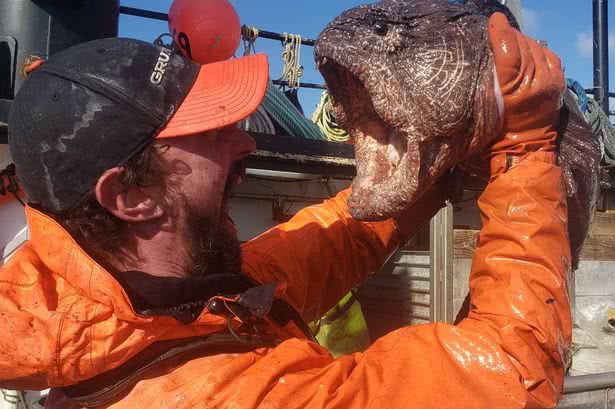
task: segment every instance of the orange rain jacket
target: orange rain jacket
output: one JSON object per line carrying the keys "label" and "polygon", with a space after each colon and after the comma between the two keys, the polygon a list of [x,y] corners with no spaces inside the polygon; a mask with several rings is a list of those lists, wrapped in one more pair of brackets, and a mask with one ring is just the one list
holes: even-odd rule
{"label": "orange rain jacket", "polygon": [[[321,346],[293,336],[274,348],[261,348],[250,352],[221,354],[197,358],[178,366],[159,367],[136,384],[125,398],[108,407],[119,408],[440,408],[491,408],[554,407],[562,389],[564,365],[571,329],[566,287],[569,255],[566,230],[567,212],[560,172],[551,153],[536,153],[490,183],[479,202],[484,225],[471,274],[472,307],[469,316],[458,325],[436,324],[402,328],[383,337],[364,352],[333,359]],[[111,275],[91,260],[57,224],[34,209],[27,209],[32,238],[2,270],[0,277],[0,325],[4,330],[0,342],[0,383],[4,388],[35,389],[73,384],[115,368],[155,341],[223,331],[224,320],[205,309],[196,321],[186,326],[169,317],[137,317],[125,292]],[[373,224],[354,222],[347,211],[346,192],[320,205],[303,210],[290,222],[277,227],[244,246],[245,272],[260,282],[279,281],[278,295],[294,306],[308,320],[320,315],[370,272],[377,270],[398,243],[394,222]],[[59,399],[53,407],[67,407]]]}

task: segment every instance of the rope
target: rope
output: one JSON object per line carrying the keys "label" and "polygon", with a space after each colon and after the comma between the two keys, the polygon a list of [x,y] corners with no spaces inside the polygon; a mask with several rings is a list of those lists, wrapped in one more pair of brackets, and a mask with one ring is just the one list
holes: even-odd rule
{"label": "rope", "polygon": [[254,113],[247,118],[239,122],[238,127],[243,130],[247,132],[254,132],[268,134],[275,134],[275,127],[266,111],[261,104]]}
{"label": "rope", "polygon": [[600,145],[602,160],[606,165],[615,165],[615,130],[609,121],[608,117],[595,100],[589,98],[588,108],[588,112],[584,114],[586,119],[591,126],[594,136],[596,136]]}
{"label": "rope", "polygon": [[261,104],[273,122],[277,124],[285,131],[287,135],[311,139],[324,140],[325,138],[318,126],[308,119],[303,116],[299,111],[288,99],[284,93],[271,82],[269,82],[264,99]]}
{"label": "rope", "polygon": [[300,84],[300,80],[303,74],[303,68],[300,64],[301,36],[297,34],[293,34],[283,33],[284,40],[283,43],[284,49],[282,54],[282,58],[284,65],[281,79],[287,81],[290,88],[298,88]]}
{"label": "rope", "polygon": [[611,124],[607,115],[593,98],[588,98],[581,86],[576,86],[577,82],[573,80],[568,80],[568,87],[572,92],[575,97],[586,120],[591,127],[594,137],[600,146],[602,162],[608,166],[615,166],[615,129]]}
{"label": "rope", "polygon": [[327,140],[340,143],[344,143],[349,141],[350,137],[345,130],[339,128],[334,116],[332,109],[331,96],[327,91],[323,91],[320,101],[312,117],[312,121],[317,124]]}
{"label": "rope", "polygon": [[253,26],[244,26],[242,30],[242,37],[244,48],[244,57],[256,52],[255,47],[255,43],[260,34],[259,29]]}
{"label": "rope", "polygon": [[[293,105],[285,94],[270,82],[263,100],[255,113],[240,123],[239,127],[243,130],[270,134],[276,133],[274,122],[288,135],[310,139],[324,140],[325,137],[317,125],[308,119]],[[290,89],[298,89],[304,68],[300,65],[302,36],[295,34],[283,33],[283,50],[282,55],[283,65],[282,80],[286,80]],[[244,55],[249,55],[255,51],[255,43],[259,35],[259,29],[254,26],[242,26],[242,38],[244,45]]]}
{"label": "rope", "polygon": [[[270,134],[275,134],[276,130],[274,123],[278,125],[287,135],[311,139],[325,139],[317,126],[307,119],[303,115],[289,100],[284,93],[270,82],[267,87],[265,96],[258,109],[249,117],[237,124],[242,130]],[[287,81],[290,88],[295,89],[300,85],[299,81],[303,74],[303,69],[300,65],[301,35],[284,33],[282,60],[284,64],[283,68],[282,79]],[[255,52],[255,43],[260,33],[257,27],[244,25],[242,29],[242,37],[244,48],[244,57]]]}
{"label": "rope", "polygon": [[588,110],[589,99],[584,89],[580,83],[572,79],[567,79],[566,82],[569,89],[575,94],[577,98],[577,102],[581,111],[584,115]]}

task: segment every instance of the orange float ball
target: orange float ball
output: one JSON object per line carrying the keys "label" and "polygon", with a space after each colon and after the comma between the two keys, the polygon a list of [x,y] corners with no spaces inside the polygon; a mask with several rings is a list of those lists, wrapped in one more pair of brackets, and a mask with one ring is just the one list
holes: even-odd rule
{"label": "orange float ball", "polygon": [[240,18],[234,8],[228,0],[174,0],[169,11],[169,29],[180,51],[184,56],[202,64],[210,63],[229,59],[233,56],[239,45],[241,34]]}

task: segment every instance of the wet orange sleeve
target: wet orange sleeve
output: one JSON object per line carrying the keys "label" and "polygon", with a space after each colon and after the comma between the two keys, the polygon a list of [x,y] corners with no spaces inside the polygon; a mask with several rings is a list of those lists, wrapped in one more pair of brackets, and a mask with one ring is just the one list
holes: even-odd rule
{"label": "wet orange sleeve", "polygon": [[367,275],[378,271],[399,245],[399,240],[396,223],[392,220],[375,223],[360,222],[352,219],[346,203],[351,190],[347,189],[324,203],[306,208],[297,213],[289,222],[279,225],[242,246],[243,272],[260,282],[278,281],[278,296],[284,299],[299,311],[304,319],[309,321],[321,316],[332,307],[352,288],[364,280]]}
{"label": "wet orange sleeve", "polygon": [[307,353],[298,341],[290,340],[277,347],[274,353],[286,360],[285,373],[271,388],[261,403],[263,407],[348,408],[543,408],[554,408],[562,390],[565,362],[571,336],[571,326],[567,284],[569,252],[566,203],[560,169],[554,165],[553,153],[535,153],[490,183],[479,201],[483,224],[470,278],[472,306],[469,316],[458,325],[434,324],[403,328],[381,338],[366,351],[332,361],[314,356],[310,365],[302,359]]}

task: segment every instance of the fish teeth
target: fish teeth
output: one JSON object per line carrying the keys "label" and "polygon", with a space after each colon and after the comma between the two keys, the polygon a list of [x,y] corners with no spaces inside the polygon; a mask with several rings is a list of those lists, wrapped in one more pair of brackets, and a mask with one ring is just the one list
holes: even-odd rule
{"label": "fish teeth", "polygon": [[400,145],[403,143],[400,137],[400,135],[394,132],[389,132],[387,136],[387,145],[386,154],[387,158],[390,163],[389,173],[389,177],[391,177],[398,167],[401,161],[403,155],[402,151],[404,151]]}
{"label": "fish teeth", "polygon": [[389,176],[391,176],[393,171],[398,165],[400,161],[401,157],[401,155],[397,148],[394,144],[390,143],[387,146],[387,158],[392,166],[391,167],[389,171]]}

